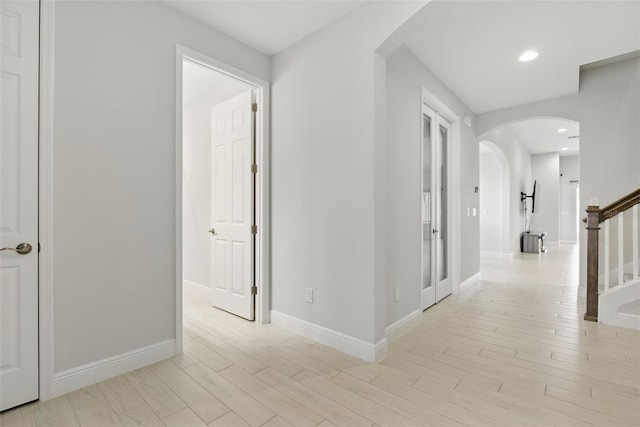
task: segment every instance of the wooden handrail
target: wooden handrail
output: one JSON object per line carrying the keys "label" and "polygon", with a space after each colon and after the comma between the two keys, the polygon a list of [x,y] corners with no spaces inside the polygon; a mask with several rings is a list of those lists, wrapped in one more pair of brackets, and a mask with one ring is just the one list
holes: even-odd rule
{"label": "wooden handrail", "polygon": [[[623,212],[627,210],[636,204],[640,203],[640,188],[617,200],[602,208],[599,208],[598,213],[598,223],[602,223],[606,220],[615,216],[619,213]],[[582,219],[582,222],[587,223],[587,219],[586,217]]]}
{"label": "wooden handrail", "polygon": [[629,209],[635,205],[640,203],[640,188],[602,208],[598,206],[588,206],[586,210],[587,216],[583,221],[587,223],[587,267],[586,312],[584,316],[584,320],[597,321],[598,315],[598,285],[599,231],[600,229],[599,224]]}
{"label": "wooden handrail", "polygon": [[600,209],[599,214],[599,223],[601,223],[608,219],[617,215],[618,214],[627,210],[636,204],[640,203],[640,188],[614,202]]}

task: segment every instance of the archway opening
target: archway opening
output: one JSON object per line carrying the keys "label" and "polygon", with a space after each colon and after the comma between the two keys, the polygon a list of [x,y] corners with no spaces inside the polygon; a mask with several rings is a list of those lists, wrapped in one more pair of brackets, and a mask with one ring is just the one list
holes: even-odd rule
{"label": "archway opening", "polygon": [[503,151],[494,143],[488,140],[481,140],[479,144],[479,212],[480,234],[480,252],[485,255],[510,256],[512,251],[509,243],[510,227],[510,215],[509,210],[511,193],[510,188],[510,168],[508,160]]}

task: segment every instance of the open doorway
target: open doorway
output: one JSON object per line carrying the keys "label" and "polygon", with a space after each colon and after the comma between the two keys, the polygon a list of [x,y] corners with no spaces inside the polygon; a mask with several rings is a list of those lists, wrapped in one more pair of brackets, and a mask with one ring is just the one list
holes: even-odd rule
{"label": "open doorway", "polygon": [[535,271],[539,274],[547,274],[547,283],[574,288],[570,292],[576,292],[578,282],[579,252],[576,213],[577,185],[580,179],[579,141],[580,131],[579,122],[560,117],[530,117],[503,124],[479,136],[480,225],[481,273],[484,280],[506,280],[512,273],[515,281],[519,273],[524,277]]}
{"label": "open doorway", "polygon": [[177,108],[176,139],[177,143],[176,188],[177,245],[176,294],[176,336],[178,351],[182,350],[183,316],[188,316],[194,308],[220,312],[217,318],[269,323],[268,309],[269,293],[267,263],[268,256],[267,139],[267,83],[261,80],[191,50],[179,46],[177,58]]}
{"label": "open doorway", "polygon": [[479,183],[480,193],[479,202],[480,246],[481,254],[485,256],[511,257],[512,253],[509,240],[510,226],[510,173],[508,160],[500,148],[490,141],[484,140],[479,142]]}

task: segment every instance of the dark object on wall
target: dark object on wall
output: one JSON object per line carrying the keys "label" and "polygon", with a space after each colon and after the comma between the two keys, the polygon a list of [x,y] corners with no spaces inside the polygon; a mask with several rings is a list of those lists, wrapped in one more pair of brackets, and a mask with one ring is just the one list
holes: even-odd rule
{"label": "dark object on wall", "polygon": [[525,194],[527,193],[521,192],[521,201],[526,201],[527,197],[532,199],[532,207],[531,212],[535,214],[535,209],[536,191],[537,181],[534,180],[533,190],[531,195],[529,195]]}

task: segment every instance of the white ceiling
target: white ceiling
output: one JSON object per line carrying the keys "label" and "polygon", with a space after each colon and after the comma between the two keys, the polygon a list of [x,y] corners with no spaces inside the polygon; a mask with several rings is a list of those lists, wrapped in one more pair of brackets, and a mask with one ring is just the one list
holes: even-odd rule
{"label": "white ceiling", "polygon": [[250,89],[250,86],[211,69],[190,61],[186,60],[183,63],[183,105],[187,105],[201,97],[207,96],[207,101],[213,104],[224,101]]}
{"label": "white ceiling", "polygon": [[294,0],[279,1],[263,0],[254,1],[222,0],[165,0],[165,2],[208,25],[270,56],[286,48],[344,15],[362,4],[365,0],[326,0],[322,1]]}
{"label": "white ceiling", "polygon": [[[640,1],[602,1],[433,1],[416,13],[393,37],[405,43],[434,73],[446,85],[476,113],[480,113],[562,96],[578,92],[579,66],[634,51],[640,50]],[[536,60],[526,63],[518,62],[519,55],[527,49],[535,49],[540,55]]]}
{"label": "white ceiling", "polygon": [[[508,125],[525,147],[532,154],[537,154],[553,152],[559,152],[561,156],[570,155],[575,155],[579,153],[579,140],[580,130],[579,123],[573,121],[553,118],[537,118],[513,123]],[[564,132],[558,132],[559,129],[568,129]],[[561,150],[568,147],[566,151]]]}
{"label": "white ceiling", "polygon": [[[534,1],[434,0],[415,14],[391,37],[396,44],[404,43],[433,71],[436,76],[477,114],[571,94],[578,92],[580,66],[635,51],[640,51],[640,0],[621,1],[607,0],[579,1]],[[257,0],[164,0],[169,4],[203,22],[268,55],[275,54],[351,11],[367,0],[291,0],[285,1]],[[564,123],[570,131],[563,135],[557,135],[558,122],[553,119],[537,119],[510,125],[531,153],[556,151],[566,146],[570,149],[560,154],[577,154],[579,139],[567,140],[565,136],[579,134],[575,123]],[[527,49],[536,49],[541,55],[530,63],[519,63],[518,56]],[[209,81],[212,88],[221,86]]]}

